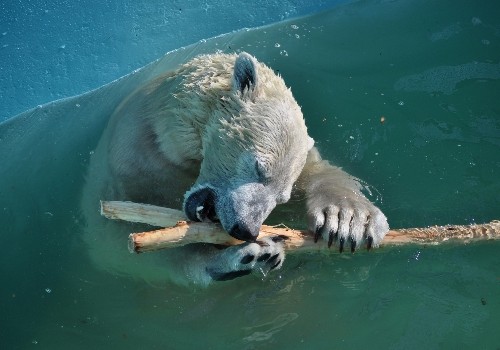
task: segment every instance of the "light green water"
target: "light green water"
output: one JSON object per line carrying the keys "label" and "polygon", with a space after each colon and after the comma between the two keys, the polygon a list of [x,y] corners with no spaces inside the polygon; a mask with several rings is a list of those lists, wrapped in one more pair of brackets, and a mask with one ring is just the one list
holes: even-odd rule
{"label": "light green water", "polygon": [[[424,247],[382,248],[372,252],[289,255],[282,270],[265,278],[252,276],[202,289],[176,287],[168,284],[154,286],[93,267],[80,235],[84,225],[77,204],[89,157],[105,122],[98,117],[107,115],[121,95],[168,64],[161,63],[85,97],[53,104],[25,114],[18,121],[0,126],[0,230],[2,238],[0,301],[0,348],[5,349],[203,348],[214,349],[367,349],[500,349],[500,243],[491,241],[476,244]],[[496,1],[362,1],[322,14],[210,41],[185,51],[185,56],[218,48],[224,51],[245,49],[281,73],[301,104],[310,131],[324,156],[370,184],[374,200],[384,210],[393,228],[453,223],[464,224],[500,219],[500,7]],[[302,214],[295,212],[276,212],[270,220],[304,227]],[[67,112],[69,107],[79,104],[78,111]]]}

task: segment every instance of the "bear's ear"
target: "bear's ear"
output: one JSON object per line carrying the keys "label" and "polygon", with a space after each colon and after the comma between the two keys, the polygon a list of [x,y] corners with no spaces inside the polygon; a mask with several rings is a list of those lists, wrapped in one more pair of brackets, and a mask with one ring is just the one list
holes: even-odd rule
{"label": "bear's ear", "polygon": [[244,52],[239,54],[235,61],[233,77],[233,86],[234,90],[238,91],[242,94],[248,93],[249,94],[254,94],[257,88],[258,84],[257,67],[255,58]]}

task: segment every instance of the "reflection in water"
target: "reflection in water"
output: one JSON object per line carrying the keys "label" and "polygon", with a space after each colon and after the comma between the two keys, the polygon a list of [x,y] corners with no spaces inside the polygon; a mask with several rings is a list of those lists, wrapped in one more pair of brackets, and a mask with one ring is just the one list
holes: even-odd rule
{"label": "reflection in water", "polygon": [[273,320],[265,323],[250,327],[246,327],[243,329],[247,332],[253,332],[248,336],[243,339],[248,342],[257,341],[262,341],[270,339],[273,335],[281,330],[285,326],[299,317],[299,315],[295,313],[286,313],[278,316]]}

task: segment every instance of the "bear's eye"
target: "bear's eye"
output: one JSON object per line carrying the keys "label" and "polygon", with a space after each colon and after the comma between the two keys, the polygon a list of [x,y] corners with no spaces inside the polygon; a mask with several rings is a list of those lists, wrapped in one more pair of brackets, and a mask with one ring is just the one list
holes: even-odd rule
{"label": "bear's eye", "polygon": [[265,169],[259,161],[256,161],[255,164],[255,168],[259,184],[260,183],[264,183],[268,182],[269,178],[269,177]]}

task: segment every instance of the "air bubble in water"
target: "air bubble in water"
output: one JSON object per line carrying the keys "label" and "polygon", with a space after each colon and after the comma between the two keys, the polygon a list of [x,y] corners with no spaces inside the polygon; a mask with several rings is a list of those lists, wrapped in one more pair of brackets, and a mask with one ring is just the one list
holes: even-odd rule
{"label": "air bubble in water", "polygon": [[275,43],[275,47],[278,48],[281,46],[279,43]]}
{"label": "air bubble in water", "polygon": [[281,50],[280,53],[280,55],[284,56],[288,56],[288,52],[285,50]]}
{"label": "air bubble in water", "polygon": [[291,26],[292,29],[297,30],[299,27],[297,25],[293,24]]}
{"label": "air bubble in water", "polygon": [[481,18],[480,20],[478,17],[473,17],[471,21],[474,26],[476,26],[482,24]]}

